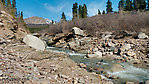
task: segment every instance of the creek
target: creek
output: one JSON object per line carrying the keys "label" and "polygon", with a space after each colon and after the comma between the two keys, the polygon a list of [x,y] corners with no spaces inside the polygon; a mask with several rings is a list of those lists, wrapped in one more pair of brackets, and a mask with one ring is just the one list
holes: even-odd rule
{"label": "creek", "polygon": [[[149,80],[149,68],[145,68],[133,66],[131,63],[127,62],[121,62],[119,63],[114,60],[110,57],[106,57],[106,56],[102,58],[86,58],[85,53],[78,53],[70,50],[59,48],[53,47],[49,47],[46,49],[49,49],[53,51],[54,52],[64,52],[70,55],[68,56],[74,61],[79,64],[82,63],[83,63],[88,67],[85,67],[86,70],[90,72],[94,72],[98,74],[100,74],[104,76],[108,75],[109,76],[108,80],[112,80],[115,84],[123,84],[128,81],[131,82],[144,82],[148,80]],[[116,65],[118,65],[122,66],[123,69],[121,71],[118,66],[116,70],[117,71],[112,71],[112,67]],[[112,78],[112,76],[115,76],[119,78]],[[110,77],[111,76],[111,79]]]}

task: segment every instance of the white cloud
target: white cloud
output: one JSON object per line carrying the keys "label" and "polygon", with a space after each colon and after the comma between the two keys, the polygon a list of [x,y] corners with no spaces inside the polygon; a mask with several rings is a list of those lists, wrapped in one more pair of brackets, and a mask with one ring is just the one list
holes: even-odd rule
{"label": "white cloud", "polygon": [[72,12],[66,12],[65,15],[71,18],[72,18]]}
{"label": "white cloud", "polygon": [[89,16],[92,16],[97,15],[98,11],[98,8],[102,13],[103,9],[104,11],[106,7],[106,1],[104,0],[104,1],[97,3],[98,2],[93,2],[89,4],[88,5],[88,12]]}
{"label": "white cloud", "polygon": [[45,2],[44,7],[50,11],[51,12],[60,12],[65,8],[65,4],[54,6],[51,5],[47,3],[46,4]]}

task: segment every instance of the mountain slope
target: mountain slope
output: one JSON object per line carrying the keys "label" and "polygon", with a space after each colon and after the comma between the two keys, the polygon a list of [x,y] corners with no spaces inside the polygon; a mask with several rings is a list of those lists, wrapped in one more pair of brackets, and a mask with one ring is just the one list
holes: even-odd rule
{"label": "mountain slope", "polygon": [[52,21],[48,19],[40,18],[42,17],[33,16],[25,19],[23,20],[27,23],[25,24],[50,24]]}

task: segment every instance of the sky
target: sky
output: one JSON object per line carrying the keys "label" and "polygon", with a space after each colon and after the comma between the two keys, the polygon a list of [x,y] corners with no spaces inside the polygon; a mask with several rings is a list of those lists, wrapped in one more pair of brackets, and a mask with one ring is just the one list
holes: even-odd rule
{"label": "sky", "polygon": [[[109,0],[16,0],[17,4],[18,11],[23,11],[24,15],[24,18],[33,17],[31,16],[36,16],[49,19],[51,20],[58,21],[56,22],[60,21],[62,12],[64,12],[66,16],[67,21],[72,19],[72,7],[75,2],[76,2],[80,5],[86,4],[87,6],[88,11],[88,15],[89,17],[92,16],[97,15],[97,11],[98,9],[102,12],[104,10],[106,10],[106,2]],[[113,11],[118,11],[118,4],[119,0],[111,0],[113,9]]]}

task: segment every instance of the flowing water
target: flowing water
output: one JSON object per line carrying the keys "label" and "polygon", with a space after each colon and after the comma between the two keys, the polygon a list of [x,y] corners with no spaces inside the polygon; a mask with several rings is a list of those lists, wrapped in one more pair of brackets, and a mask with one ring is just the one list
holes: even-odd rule
{"label": "flowing water", "polygon": [[[101,58],[102,59],[92,58],[85,58],[85,54],[81,53],[77,53],[73,51],[65,49],[58,48],[52,47],[48,47],[48,49],[52,50],[54,52],[64,52],[68,54],[69,54],[70,58],[77,63],[85,63],[83,64],[87,65],[86,69],[91,72],[95,72],[100,74],[102,75],[106,75],[108,74],[112,76],[113,75],[119,78],[117,79],[113,79],[113,82],[120,84],[122,84],[127,81],[134,82],[143,82],[149,80],[149,68],[145,69],[132,66],[131,64],[126,62],[124,63],[118,63],[109,57]],[[111,69],[115,64],[119,64],[119,65],[123,66],[123,70],[113,72]],[[110,78],[109,80],[111,80]]]}

